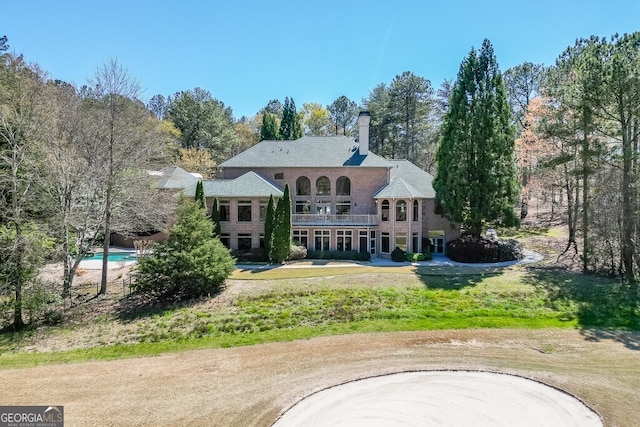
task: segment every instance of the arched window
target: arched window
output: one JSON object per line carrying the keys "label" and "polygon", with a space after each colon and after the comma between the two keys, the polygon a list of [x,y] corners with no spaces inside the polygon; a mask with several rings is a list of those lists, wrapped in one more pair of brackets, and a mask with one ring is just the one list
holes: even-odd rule
{"label": "arched window", "polygon": [[388,200],[383,200],[381,206],[382,221],[389,221],[389,213],[390,205]]}
{"label": "arched window", "polygon": [[316,195],[321,196],[330,196],[331,194],[331,184],[329,179],[325,176],[322,176],[317,179],[316,184]]}
{"label": "arched window", "polygon": [[296,181],[296,195],[299,196],[309,196],[310,194],[310,179],[305,176],[300,176]]}
{"label": "arched window", "polygon": [[401,200],[396,203],[396,221],[406,221],[407,219],[407,205],[406,201],[402,200]]}
{"label": "arched window", "polygon": [[339,196],[350,196],[351,190],[351,186],[350,179],[345,176],[341,176],[337,179],[336,184],[336,195]]}
{"label": "arched window", "polygon": [[413,205],[413,221],[419,221],[419,204],[417,200],[414,200]]}

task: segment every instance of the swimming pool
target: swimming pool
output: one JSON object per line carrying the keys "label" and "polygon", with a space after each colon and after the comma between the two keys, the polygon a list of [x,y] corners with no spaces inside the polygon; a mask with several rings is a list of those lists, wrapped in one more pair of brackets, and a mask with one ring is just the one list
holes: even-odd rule
{"label": "swimming pool", "polygon": [[[108,262],[133,262],[137,261],[136,251],[122,251],[112,252],[110,251],[108,255]],[[84,260],[102,260],[103,254],[102,252],[97,252],[92,255],[88,255],[84,257]]]}

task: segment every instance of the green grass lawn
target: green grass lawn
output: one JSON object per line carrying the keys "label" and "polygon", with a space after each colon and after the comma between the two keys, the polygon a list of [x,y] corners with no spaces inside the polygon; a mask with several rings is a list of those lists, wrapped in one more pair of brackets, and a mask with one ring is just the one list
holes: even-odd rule
{"label": "green grass lawn", "polygon": [[[56,361],[72,361],[126,357],[206,347],[222,347],[307,338],[323,335],[362,332],[468,328],[607,328],[640,329],[638,302],[631,300],[624,286],[613,280],[563,271],[523,266],[504,269],[460,267],[365,267],[279,268],[260,271],[236,271],[232,279],[241,281],[243,291],[224,293],[217,297],[186,303],[148,307],[140,306],[116,309],[86,322],[78,322],[15,334],[0,335],[0,366],[25,366]],[[82,342],[79,349],[46,353],[25,351],[43,337]]]}

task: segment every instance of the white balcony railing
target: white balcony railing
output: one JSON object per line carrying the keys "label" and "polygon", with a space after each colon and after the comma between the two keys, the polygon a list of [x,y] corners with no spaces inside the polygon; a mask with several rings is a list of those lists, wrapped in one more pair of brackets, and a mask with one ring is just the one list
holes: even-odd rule
{"label": "white balcony railing", "polygon": [[352,226],[374,226],[378,224],[377,215],[361,214],[358,215],[354,214],[339,215],[333,214],[292,214],[292,225],[329,226],[337,225]]}

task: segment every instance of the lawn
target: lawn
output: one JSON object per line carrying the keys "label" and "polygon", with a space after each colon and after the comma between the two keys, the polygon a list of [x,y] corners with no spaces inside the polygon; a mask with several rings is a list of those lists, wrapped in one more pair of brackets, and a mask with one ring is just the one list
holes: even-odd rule
{"label": "lawn", "polygon": [[260,270],[236,271],[222,294],[202,300],[149,306],[142,298],[118,298],[96,300],[71,310],[63,323],[15,334],[0,334],[0,366],[27,366],[59,361],[80,361],[90,359],[108,359],[156,354],[206,347],[225,347],[357,332],[378,332],[478,328],[589,328],[640,329],[638,303],[630,300],[624,286],[614,280],[553,269],[519,266],[508,268],[439,267],[326,267],[280,268]]}

